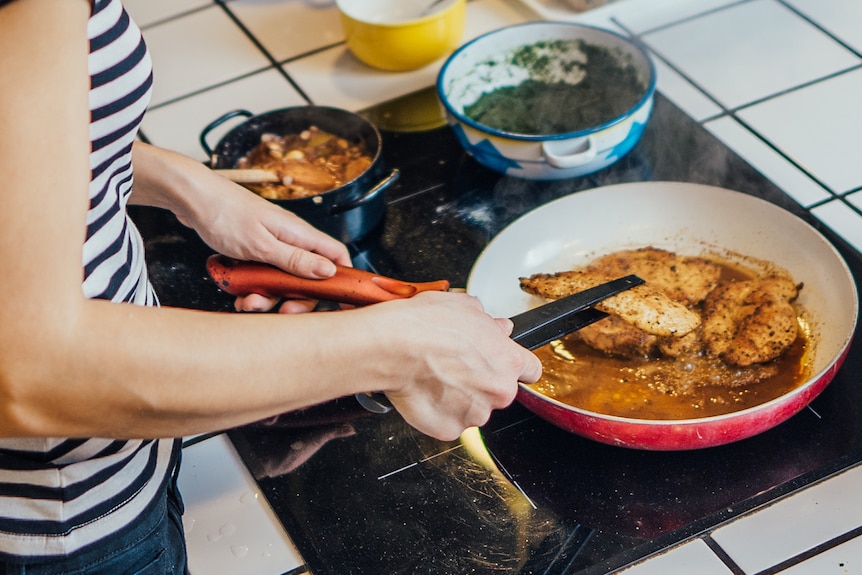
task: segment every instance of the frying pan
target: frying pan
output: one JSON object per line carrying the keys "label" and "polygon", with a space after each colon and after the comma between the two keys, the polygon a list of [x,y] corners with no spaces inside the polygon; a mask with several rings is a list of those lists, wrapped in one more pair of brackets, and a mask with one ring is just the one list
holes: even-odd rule
{"label": "frying pan", "polygon": [[534,209],[511,224],[489,243],[476,262],[468,278],[467,291],[480,299],[490,315],[501,317],[512,315],[541,303],[534,297],[520,290],[518,278],[538,273],[566,270],[613,251],[649,246],[667,249],[685,255],[711,254],[750,266],[765,262],[784,268],[804,286],[797,301],[811,327],[812,364],[809,378],[796,388],[773,400],[733,413],[695,419],[649,420],[605,415],[562,403],[522,384],[516,399],[538,416],[570,432],[608,444],[648,450],[684,450],[710,447],[738,441],[774,427],[806,407],[831,381],[844,360],[858,322],[858,291],[850,271],[837,249],[811,225],[781,207],[747,194],[710,186],[669,182],[641,182],[596,188],[567,196]]}

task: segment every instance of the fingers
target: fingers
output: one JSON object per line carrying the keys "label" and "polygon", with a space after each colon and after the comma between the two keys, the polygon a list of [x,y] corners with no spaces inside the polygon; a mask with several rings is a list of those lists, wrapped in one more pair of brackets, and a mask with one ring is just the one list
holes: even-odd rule
{"label": "fingers", "polygon": [[278,298],[270,298],[256,294],[251,294],[246,296],[237,297],[234,303],[235,310],[239,312],[265,312],[270,310],[279,302]]}
{"label": "fingers", "polygon": [[274,221],[266,220],[264,224],[275,241],[271,249],[262,260],[301,277],[320,279],[332,276],[336,272],[335,264],[350,266],[351,262],[347,247],[341,242],[315,228],[295,215],[278,208],[281,212]]}
{"label": "fingers", "polygon": [[[535,354],[523,347],[523,352],[519,353],[523,366],[519,380],[524,383],[534,383],[540,379],[542,372],[542,366],[541,362]],[[496,318],[496,323],[506,335],[507,337],[511,335],[514,325],[510,319],[506,318]]]}
{"label": "fingers", "polygon": [[526,362],[518,381],[529,384],[537,382],[541,377],[543,370],[541,362],[537,356],[525,348],[523,349],[528,352],[529,356],[526,358]]}
{"label": "fingers", "polygon": [[514,327],[514,323],[510,319],[506,318],[496,318],[497,323],[506,336],[510,336],[512,332]]}
{"label": "fingers", "polygon": [[[236,298],[234,305],[236,311],[243,312],[267,312],[272,310],[279,302],[280,298],[271,298],[256,294],[249,294],[249,295]],[[286,300],[279,308],[279,313],[285,313],[290,314],[311,312],[314,309],[318,302],[314,300]]]}
{"label": "fingers", "polygon": [[293,314],[310,312],[314,310],[318,302],[315,300],[287,300],[279,307],[279,313]]}

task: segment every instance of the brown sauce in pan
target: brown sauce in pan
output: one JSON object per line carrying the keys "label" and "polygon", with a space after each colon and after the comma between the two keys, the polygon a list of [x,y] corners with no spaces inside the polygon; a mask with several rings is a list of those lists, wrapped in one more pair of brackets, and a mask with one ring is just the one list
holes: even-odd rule
{"label": "brown sauce in pan", "polygon": [[[609,356],[586,345],[573,334],[535,351],[543,364],[544,372],[541,380],[530,387],[563,403],[595,413],[648,420],[672,420],[701,418],[734,412],[758,405],[781,396],[797,387],[810,376],[809,353],[810,329],[800,313],[799,319],[799,338],[778,360],[747,368],[729,367],[718,359],[695,355],[672,358],[657,357],[625,358]],[[737,266],[719,262],[723,265],[721,282],[751,277],[751,273]]]}

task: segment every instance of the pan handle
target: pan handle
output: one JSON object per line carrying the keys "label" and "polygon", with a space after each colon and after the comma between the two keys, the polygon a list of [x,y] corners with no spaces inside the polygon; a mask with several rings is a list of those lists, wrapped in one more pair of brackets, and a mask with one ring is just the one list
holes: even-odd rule
{"label": "pan handle", "polygon": [[400,171],[395,167],[386,177],[356,199],[344,204],[337,204],[331,207],[329,211],[330,215],[341,213],[352,209],[369,202],[382,193],[400,178]]}
{"label": "pan handle", "polygon": [[214,167],[215,161],[213,154],[213,150],[209,145],[206,139],[209,134],[215,129],[223,124],[230,119],[241,116],[245,118],[250,118],[254,116],[252,112],[242,109],[238,109],[224,114],[207,125],[202,131],[199,137],[200,144],[210,160],[210,167]]}

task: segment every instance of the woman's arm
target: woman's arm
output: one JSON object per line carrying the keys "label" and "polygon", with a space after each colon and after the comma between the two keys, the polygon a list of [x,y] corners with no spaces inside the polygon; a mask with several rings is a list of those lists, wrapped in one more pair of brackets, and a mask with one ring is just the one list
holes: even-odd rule
{"label": "woman's arm", "polygon": [[[0,436],[62,436],[144,437],[177,436],[231,427],[338,397],[376,389],[386,391],[401,414],[419,430],[442,439],[454,439],[465,426],[483,424],[492,409],[507,405],[515,395],[517,380],[534,381],[542,370],[536,357],[508,339],[511,322],[489,318],[475,299],[463,294],[435,293],[352,311],[293,315],[212,313],[188,310],[147,308],[84,298],[82,291],[82,254],[88,205],[89,131],[86,21],[87,1],[17,0],[0,8],[0,77],[4,78],[0,103],[0,189],[3,204],[0,215],[0,383]],[[234,204],[227,190],[192,167],[151,176],[150,168],[161,166],[161,153],[142,147],[135,152],[139,198],[173,209],[218,249],[240,258],[269,253],[313,274],[320,256],[337,261],[344,257],[343,247],[324,241],[301,226],[263,223],[258,245],[246,234],[235,235],[238,214],[245,214],[246,199]],[[192,193],[214,190],[215,211],[200,212],[207,202],[184,205],[177,191],[182,173],[193,174]],[[231,225],[220,223],[227,214]]]}
{"label": "woman's arm", "polygon": [[133,160],[135,175],[132,199],[135,203],[165,208],[176,214],[182,223],[196,230],[214,250],[234,258],[267,262],[300,276],[312,278],[330,277],[335,271],[334,262],[344,265],[350,265],[348,251],[342,243],[317,230],[293,214],[222,177],[200,163],[183,155],[138,142],[135,144]]}

